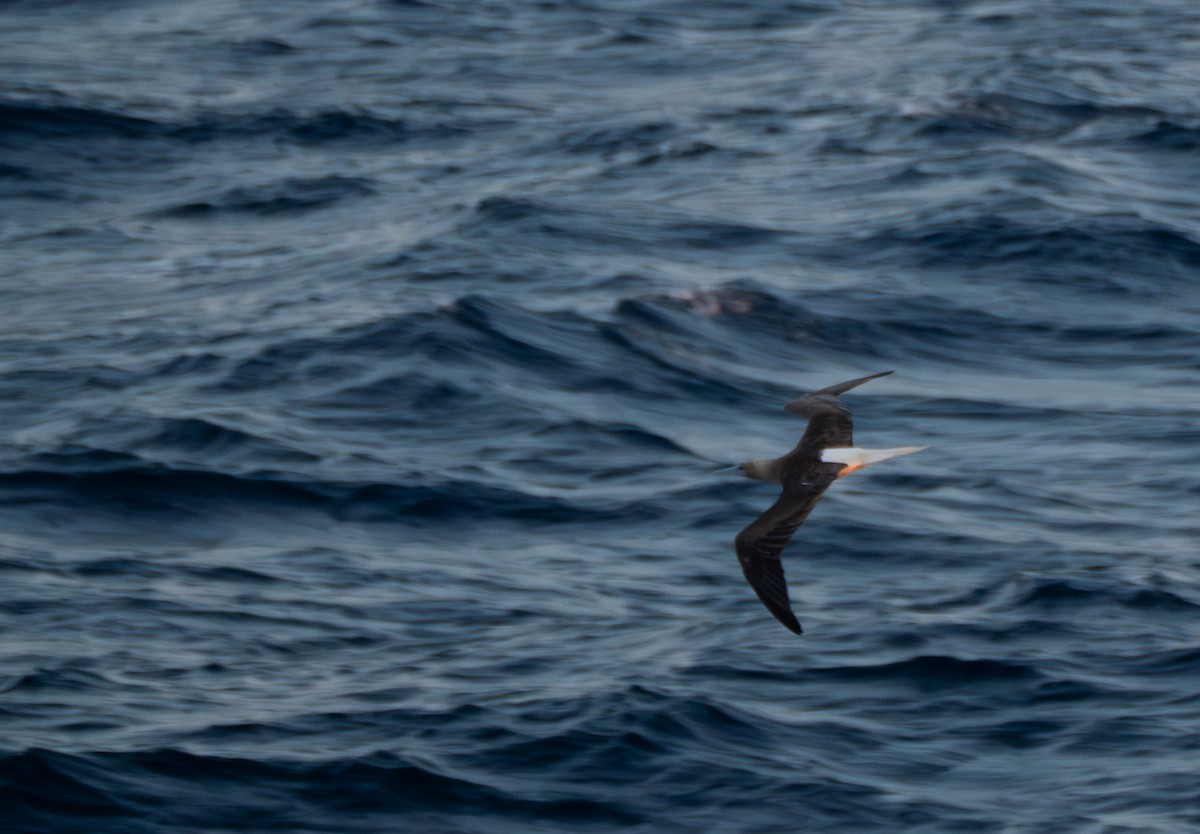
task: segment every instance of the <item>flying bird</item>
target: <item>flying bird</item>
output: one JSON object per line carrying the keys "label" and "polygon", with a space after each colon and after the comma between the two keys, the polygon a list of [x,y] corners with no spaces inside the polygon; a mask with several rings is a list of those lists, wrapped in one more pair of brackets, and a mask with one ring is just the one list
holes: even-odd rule
{"label": "flying bird", "polygon": [[787,403],[784,407],[790,413],[808,419],[808,425],[797,446],[780,458],[742,462],[737,467],[746,477],[780,485],[783,491],[776,502],[737,535],[735,542],[736,553],[746,579],[772,615],[795,634],[802,634],[802,628],[791,608],[781,557],[782,552],[826,490],[835,480],[877,462],[923,450],[926,446],[873,450],[853,447],[850,411],[838,396],[866,382],[894,373],[888,371],[827,387]]}

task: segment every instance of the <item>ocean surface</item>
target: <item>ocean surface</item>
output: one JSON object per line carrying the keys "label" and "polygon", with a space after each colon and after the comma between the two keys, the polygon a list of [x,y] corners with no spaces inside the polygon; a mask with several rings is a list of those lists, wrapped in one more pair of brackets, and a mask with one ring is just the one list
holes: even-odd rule
{"label": "ocean surface", "polygon": [[[1200,827],[1200,12],[1190,0],[839,2],[835,0],[331,0],[319,3],[18,0],[0,5],[0,825],[3,834],[489,834],[493,832],[1173,834]],[[773,487],[714,472],[790,449],[804,426],[779,406],[806,391],[890,368],[896,373],[847,394],[859,445],[932,447],[835,483],[784,555],[803,638],[783,630],[744,583],[731,541],[776,495]]]}

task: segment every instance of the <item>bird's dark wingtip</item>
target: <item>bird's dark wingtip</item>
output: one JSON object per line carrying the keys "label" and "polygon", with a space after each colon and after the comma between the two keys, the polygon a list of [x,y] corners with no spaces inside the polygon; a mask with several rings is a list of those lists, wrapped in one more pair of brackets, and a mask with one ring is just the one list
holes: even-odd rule
{"label": "bird's dark wingtip", "polygon": [[838,396],[852,389],[869,381],[893,374],[894,370],[889,370],[878,373],[833,385],[812,393],[808,396],[824,395]]}
{"label": "bird's dark wingtip", "polygon": [[786,628],[797,635],[802,635],[803,631],[802,627],[795,615],[789,607],[780,607],[779,605],[767,604],[768,609],[773,616]]}

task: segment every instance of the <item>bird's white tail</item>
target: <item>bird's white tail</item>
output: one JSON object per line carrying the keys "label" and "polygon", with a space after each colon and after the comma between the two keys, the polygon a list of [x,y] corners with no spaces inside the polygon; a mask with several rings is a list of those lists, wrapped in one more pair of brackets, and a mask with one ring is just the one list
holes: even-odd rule
{"label": "bird's white tail", "polygon": [[828,448],[822,451],[821,457],[822,461],[845,464],[847,468],[838,473],[838,477],[842,476],[875,463],[896,457],[921,451],[929,446],[911,446],[888,449],[865,449],[852,447]]}

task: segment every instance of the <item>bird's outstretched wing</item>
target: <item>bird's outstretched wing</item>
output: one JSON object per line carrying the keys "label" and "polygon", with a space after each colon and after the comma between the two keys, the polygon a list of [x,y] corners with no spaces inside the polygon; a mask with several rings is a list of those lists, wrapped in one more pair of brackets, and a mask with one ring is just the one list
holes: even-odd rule
{"label": "bird's outstretched wing", "polygon": [[797,447],[820,449],[835,447],[848,447],[853,445],[850,410],[837,398],[843,393],[868,381],[891,374],[892,370],[833,385],[787,403],[784,408],[789,412],[809,419],[808,426]]}
{"label": "bird's outstretched wing", "polygon": [[736,553],[746,579],[769,611],[787,628],[797,634],[802,634],[802,628],[791,608],[781,557],[782,552],[796,530],[808,516],[833,479],[829,477],[814,483],[798,485],[785,489],[777,501],[753,522],[739,533],[735,541]]}

